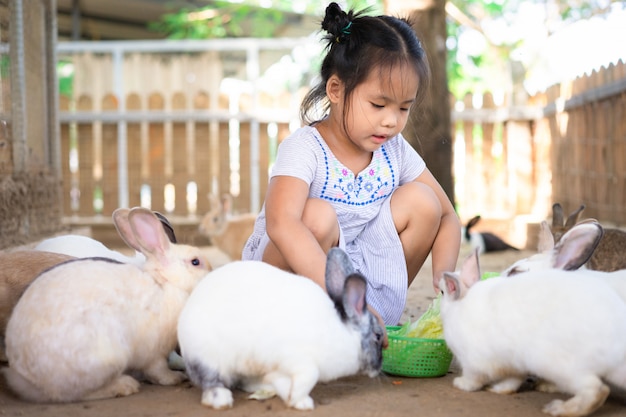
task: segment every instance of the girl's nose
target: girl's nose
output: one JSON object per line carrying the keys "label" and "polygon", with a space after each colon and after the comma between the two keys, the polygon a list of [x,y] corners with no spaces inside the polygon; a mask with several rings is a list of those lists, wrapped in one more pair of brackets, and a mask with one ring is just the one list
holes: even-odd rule
{"label": "girl's nose", "polygon": [[382,123],[383,126],[388,128],[392,128],[396,127],[398,122],[398,118],[394,111],[389,111],[387,112],[386,112],[383,118]]}

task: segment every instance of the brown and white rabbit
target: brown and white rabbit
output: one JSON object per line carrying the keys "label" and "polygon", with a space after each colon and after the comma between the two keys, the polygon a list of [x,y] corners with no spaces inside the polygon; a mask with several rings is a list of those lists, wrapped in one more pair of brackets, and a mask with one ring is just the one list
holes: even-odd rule
{"label": "brown and white rabbit", "polygon": [[44,271],[52,267],[61,263],[75,258],[67,255],[33,250],[16,250],[18,251],[0,253],[0,361],[6,362],[6,358],[4,350],[4,338],[7,324],[14,307],[25,290],[38,275]]}
{"label": "brown and white rabbit", "polygon": [[590,278],[587,271],[568,271],[553,269],[528,271],[511,278],[497,277],[481,281],[478,255],[475,251],[463,263],[459,274],[446,272],[439,285],[444,294],[440,306],[445,340],[462,369],[462,375],[453,379],[454,386],[465,391],[476,391],[486,387],[495,393],[511,393],[517,391],[528,375],[533,375],[555,390],[573,395],[567,400],[556,399],[545,405],[543,412],[556,416],[583,416],[591,413],[603,405],[610,392],[609,383],[620,389],[626,389],[626,304],[611,287],[600,280]]}
{"label": "brown and white rabbit", "polygon": [[239,387],[249,392],[270,392],[279,396],[288,406],[302,410],[314,409],[314,400],[308,395],[318,381],[327,381],[361,372],[373,377],[380,372],[382,360],[383,329],[374,315],[369,312],[366,301],[366,282],[364,277],[355,272],[349,258],[341,249],[332,248],[327,255],[326,278],[327,293],[312,280],[287,272],[265,263],[254,261],[236,261],[216,269],[205,277],[193,292],[180,316],[178,328],[179,341],[190,380],[202,390],[202,404],[218,409],[232,407],[233,399],[230,389]]}
{"label": "brown and white rabbit", "polygon": [[[609,228],[605,227],[603,236],[594,252],[586,264],[587,268],[593,270],[610,272],[619,270],[626,269],[626,231],[615,228]],[[579,217],[586,206],[582,205],[569,215],[567,221],[563,224],[563,211],[559,203],[553,204],[553,223],[552,232],[556,243],[560,240],[562,234],[579,222]],[[586,219],[581,222],[595,221],[595,219]]]}
{"label": "brown and white rabbit", "polygon": [[171,243],[154,213],[144,208],[135,208],[128,211],[129,229],[127,239],[135,241],[147,261],[140,267],[104,258],[77,259],[54,267],[41,274],[27,289],[16,305],[7,327],[6,340],[9,367],[4,371],[9,387],[24,399],[37,402],[68,402],[125,396],[138,392],[140,383],[129,372],[139,372],[150,382],[163,385],[174,385],[186,379],[183,373],[168,369],[166,357],[176,346],[176,323],[180,312],[193,288],[211,269],[198,248]]}

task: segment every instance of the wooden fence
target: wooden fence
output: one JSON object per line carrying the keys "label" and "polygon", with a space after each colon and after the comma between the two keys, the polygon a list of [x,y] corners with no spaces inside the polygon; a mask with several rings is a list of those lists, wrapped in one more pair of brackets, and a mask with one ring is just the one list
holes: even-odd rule
{"label": "wooden fence", "polygon": [[[119,204],[120,172],[127,176],[129,206],[142,205],[176,216],[195,218],[209,210],[208,193],[234,191],[236,211],[243,212],[258,209],[262,203],[270,167],[278,143],[297,126],[297,107],[303,91],[272,94],[240,95],[234,103],[233,97],[207,88],[186,88],[184,84],[167,82],[171,68],[137,63],[133,82],[139,83],[144,73],[159,73],[161,78],[148,87],[116,94],[111,89],[101,88],[94,93],[94,76],[104,73],[92,56],[89,66],[92,77],[80,81],[82,86],[72,99],[62,98],[60,107],[63,178],[66,218],[108,217]],[[480,213],[485,218],[502,219],[510,224],[519,221],[522,227],[550,216],[552,203],[558,200],[568,212],[583,203],[587,206],[585,214],[613,224],[626,225],[626,74],[624,62],[620,62],[571,82],[551,87],[544,93],[531,97],[524,107],[495,102],[490,94],[482,96],[482,106],[476,107],[470,94],[453,106],[456,198],[459,214],[463,220]],[[120,123],[124,124],[125,141],[120,141]],[[516,240],[523,246],[526,235]],[[176,62],[176,56],[164,61]]]}
{"label": "wooden fence", "polygon": [[[127,123],[127,146],[122,151],[127,162],[129,201],[129,207],[142,205],[177,216],[199,216],[209,210],[209,192],[230,192],[235,195],[235,207],[240,211],[248,211],[252,205],[250,199],[251,177],[256,175],[262,197],[267,186],[270,160],[278,144],[289,132],[289,124],[282,122],[259,122],[259,170],[253,173],[250,166],[251,150],[251,123],[234,120],[212,121],[132,121]],[[89,123],[61,123],[61,132],[64,202],[66,216],[77,217],[109,216],[118,206],[120,151],[116,123],[104,121]],[[131,110],[163,111],[167,99],[159,94],[151,94],[147,100],[147,109],[141,109],[141,98],[134,94],[126,97],[126,109]],[[193,98],[194,110],[209,110],[208,96],[201,93]],[[93,111],[93,100],[84,95],[77,101],[77,111],[88,112]],[[186,99],[181,92],[170,98],[174,109],[183,110]],[[102,99],[103,111],[115,111],[117,100],[109,95]],[[60,111],[68,111],[68,99],[61,99]],[[212,139],[211,130],[216,130],[218,140]],[[233,139],[233,130],[238,136]]]}
{"label": "wooden fence", "polygon": [[[467,219],[478,213],[487,218],[503,219],[509,229],[501,232],[510,235],[513,228],[520,227],[514,222],[533,223],[551,217],[552,203],[559,202],[568,213],[585,203],[584,217],[595,217],[605,224],[626,226],[626,65],[621,61],[569,82],[550,87],[546,92],[531,97],[525,106],[496,105],[490,93],[482,96],[482,106],[473,106],[473,96],[469,94],[454,108],[456,198],[461,219]],[[528,236],[520,236],[517,244],[524,244]]]}
{"label": "wooden fence", "polygon": [[[168,215],[195,219],[209,210],[209,193],[219,194],[229,192],[234,195],[234,209],[239,212],[256,211],[261,205],[268,179],[269,168],[278,143],[293,129],[298,117],[297,104],[304,93],[297,86],[268,92],[260,73],[295,47],[308,45],[309,39],[239,40],[155,43],[151,41],[134,42],[70,43],[60,44],[60,58],[71,65],[74,72],[71,96],[60,95],[60,110],[64,206],[66,222],[96,222],[99,218],[108,219],[116,207],[145,205]],[[93,48],[86,52],[80,48]]]}

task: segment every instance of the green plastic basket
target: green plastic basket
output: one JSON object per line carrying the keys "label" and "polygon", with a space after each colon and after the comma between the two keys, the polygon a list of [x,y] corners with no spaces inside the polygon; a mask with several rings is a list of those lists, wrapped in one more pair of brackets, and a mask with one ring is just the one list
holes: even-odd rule
{"label": "green plastic basket", "polygon": [[396,336],[390,333],[400,328],[399,326],[387,326],[389,344],[388,348],[383,350],[383,358],[382,369],[385,373],[402,376],[415,377],[436,377],[445,375],[448,371],[452,360],[453,355],[443,339],[412,338],[410,337]]}

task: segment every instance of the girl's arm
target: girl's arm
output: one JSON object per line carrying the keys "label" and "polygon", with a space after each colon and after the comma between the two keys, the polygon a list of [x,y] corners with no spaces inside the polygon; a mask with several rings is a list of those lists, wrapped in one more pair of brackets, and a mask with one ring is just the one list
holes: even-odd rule
{"label": "girl's arm", "polygon": [[288,266],[294,273],[308,277],[325,289],[325,272],[326,256],[315,237],[302,221],[303,211],[308,198],[309,186],[302,180],[295,177],[285,176],[275,176],[270,180],[265,201],[266,229],[268,236]]}
{"label": "girl's arm", "polygon": [[[297,274],[310,278],[326,291],[325,282],[326,255],[315,237],[302,221],[305,204],[308,198],[309,188],[305,182],[295,177],[283,176],[276,176],[271,179],[267,190],[265,202],[266,230],[270,239],[276,247],[292,271]],[[368,307],[375,316],[383,329],[385,329],[385,324],[379,313],[372,308]],[[383,349],[388,347],[388,337],[384,330]]]}
{"label": "girl's arm", "polygon": [[441,206],[442,210],[440,225],[431,250],[432,259],[433,285],[435,292],[439,293],[438,284],[440,279],[445,271],[455,271],[459,254],[461,242],[461,224],[459,219],[450,200],[441,186],[428,169],[423,170],[425,171],[415,180],[424,183],[433,189]]}

